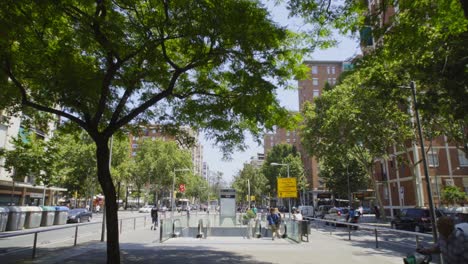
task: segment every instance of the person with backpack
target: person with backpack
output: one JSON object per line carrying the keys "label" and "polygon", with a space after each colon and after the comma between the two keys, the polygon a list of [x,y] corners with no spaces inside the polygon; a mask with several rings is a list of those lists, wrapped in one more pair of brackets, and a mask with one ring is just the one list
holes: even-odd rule
{"label": "person with backpack", "polygon": [[281,237],[279,233],[279,229],[281,220],[279,213],[276,208],[272,208],[270,209],[270,213],[267,217],[267,220],[271,230],[272,230],[272,240],[276,239],[275,238],[275,234],[278,238],[282,238]]}
{"label": "person with backpack", "polygon": [[437,228],[440,235],[439,239],[435,245],[431,248],[420,248],[416,250],[419,253],[427,255],[432,254],[436,254],[441,253],[443,258],[444,264],[463,264],[468,263],[468,224],[463,224],[455,225],[453,220],[449,217],[443,216],[438,219],[437,224]]}

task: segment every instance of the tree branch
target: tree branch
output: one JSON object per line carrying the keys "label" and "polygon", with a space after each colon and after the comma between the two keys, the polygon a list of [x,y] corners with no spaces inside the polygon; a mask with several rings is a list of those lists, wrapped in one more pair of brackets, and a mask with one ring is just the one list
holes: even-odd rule
{"label": "tree branch", "polygon": [[60,116],[64,117],[76,123],[85,130],[88,132],[89,128],[87,124],[77,117],[66,112],[49,107],[38,104],[28,100],[28,96],[25,88],[16,78],[12,72],[8,61],[7,63],[7,68],[3,70],[7,74],[14,84],[19,90],[21,94],[21,103],[22,105],[31,107],[41,111],[51,113]]}

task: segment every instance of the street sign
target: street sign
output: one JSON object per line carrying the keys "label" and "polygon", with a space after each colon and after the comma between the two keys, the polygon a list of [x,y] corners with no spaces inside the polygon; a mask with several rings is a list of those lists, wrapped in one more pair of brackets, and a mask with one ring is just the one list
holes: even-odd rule
{"label": "street sign", "polygon": [[179,192],[185,192],[185,184],[180,184],[179,187]]}
{"label": "street sign", "polygon": [[297,198],[297,183],[296,178],[277,178],[278,196],[280,198]]}

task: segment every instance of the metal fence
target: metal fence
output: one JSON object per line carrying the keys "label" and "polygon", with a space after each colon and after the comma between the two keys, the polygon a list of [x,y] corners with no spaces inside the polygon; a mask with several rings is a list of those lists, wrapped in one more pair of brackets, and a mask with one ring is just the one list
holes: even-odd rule
{"label": "metal fence", "polygon": [[[414,253],[417,247],[427,247],[433,244],[433,238],[432,234],[420,233],[394,229],[362,223],[358,224],[313,218],[309,218],[311,221],[311,229],[320,232],[329,234],[352,242],[357,246],[379,248],[405,254]],[[432,260],[437,263],[439,258],[437,257]]]}
{"label": "metal fence", "polygon": [[[22,260],[33,257],[33,259],[39,256],[47,254],[58,249],[64,249],[88,242],[101,240],[102,222],[91,222],[87,223],[71,224],[39,228],[0,234],[0,259],[8,258],[13,264],[16,260]],[[145,216],[137,216],[139,217],[123,218],[118,221],[120,234],[138,229],[145,228],[150,217]]]}

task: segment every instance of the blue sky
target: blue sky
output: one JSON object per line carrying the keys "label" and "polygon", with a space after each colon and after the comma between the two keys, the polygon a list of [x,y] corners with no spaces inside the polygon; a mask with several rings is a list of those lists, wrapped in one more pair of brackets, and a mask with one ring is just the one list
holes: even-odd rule
{"label": "blue sky", "polygon": [[[223,173],[223,177],[226,182],[230,183],[235,175],[242,169],[244,163],[249,161],[252,156],[256,156],[256,153],[263,153],[263,146],[252,141],[250,137],[246,141],[248,148],[245,152],[236,152],[231,155],[232,160],[226,161],[222,160],[222,154],[218,147],[213,146],[213,142],[207,141],[202,134],[200,140],[204,147],[204,161],[208,163],[210,170],[215,171],[219,171]],[[339,42],[337,46],[333,48],[325,50],[319,50],[313,53],[311,57],[304,58],[308,60],[344,60],[358,53],[359,53],[359,46],[357,41],[346,37],[338,37]],[[302,21],[296,19],[294,20],[288,19],[287,11],[284,7],[267,4],[268,9],[271,11],[274,21],[293,30],[303,27]],[[298,111],[298,94],[297,90],[278,90],[278,98],[281,104],[289,110]],[[297,82],[293,83],[297,88]]]}

